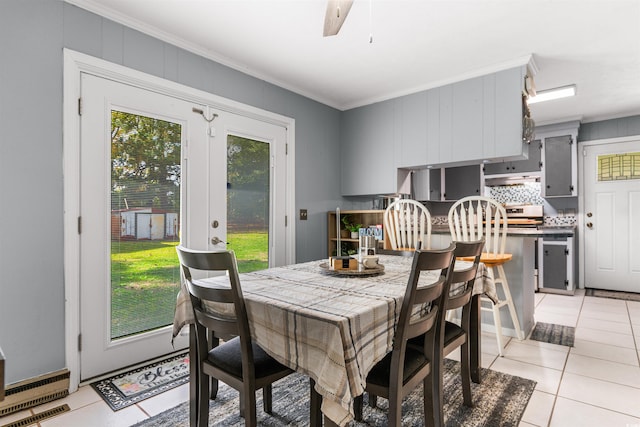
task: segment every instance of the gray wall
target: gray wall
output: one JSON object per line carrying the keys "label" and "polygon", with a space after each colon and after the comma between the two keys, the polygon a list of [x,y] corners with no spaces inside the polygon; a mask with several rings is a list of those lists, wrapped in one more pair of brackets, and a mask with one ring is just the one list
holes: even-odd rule
{"label": "gray wall", "polygon": [[[296,209],[308,208],[308,221],[295,220],[296,230],[297,262],[321,258],[326,254],[326,211],[336,208],[371,208],[371,198],[343,199],[340,195],[340,112],[331,108],[120,25],[58,0],[0,0],[0,168],[5,178],[0,181],[0,343],[7,357],[7,382],[11,383],[64,367],[63,195],[62,156],[62,87],[63,65],[62,49],[66,47],[116,63],[296,119]],[[581,125],[579,140],[586,140],[640,134],[640,116]]]}
{"label": "gray wall", "polygon": [[640,135],[640,117],[639,115],[627,117],[607,120],[598,122],[584,123],[580,125],[578,136],[578,142],[602,139],[614,138],[627,136]]}
{"label": "gray wall", "polygon": [[340,112],[329,107],[193,54],[58,0],[0,0],[0,169],[5,177],[0,184],[0,344],[7,358],[7,384],[65,367],[64,332],[62,121],[63,48],[68,48],[296,119],[296,208],[308,208],[308,221],[295,220],[297,240],[296,260],[303,261],[322,258],[326,253],[326,211],[345,203],[340,195],[339,142]]}

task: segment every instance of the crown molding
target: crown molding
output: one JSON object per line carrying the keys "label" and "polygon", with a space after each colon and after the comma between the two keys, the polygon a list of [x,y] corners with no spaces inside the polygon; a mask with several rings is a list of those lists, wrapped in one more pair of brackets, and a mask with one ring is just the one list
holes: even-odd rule
{"label": "crown molding", "polygon": [[344,109],[339,105],[331,100],[306,91],[253,69],[245,64],[239,63],[209,50],[200,45],[186,41],[157,27],[148,25],[140,21],[106,7],[92,0],[62,0],[65,2],[83,9],[132,29],[139,31],[145,34],[215,62],[233,69],[237,71],[295,93],[328,106],[339,110]]}

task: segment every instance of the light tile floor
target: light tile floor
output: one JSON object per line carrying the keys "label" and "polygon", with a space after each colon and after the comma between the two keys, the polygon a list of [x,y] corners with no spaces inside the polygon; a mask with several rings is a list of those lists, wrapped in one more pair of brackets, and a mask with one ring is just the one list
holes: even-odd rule
{"label": "light tile floor", "polygon": [[[482,366],[537,381],[537,385],[519,426],[640,427],[640,303],[584,296],[583,291],[574,296],[566,296],[550,294],[536,294],[536,321],[561,324],[576,327],[575,346],[571,348],[528,340],[520,341],[512,339],[507,342],[503,358],[498,357],[495,335],[482,333]],[[0,419],[0,426],[64,403],[70,404],[71,412],[39,423],[40,427],[98,427],[107,426],[112,427],[129,426],[172,407],[188,399],[188,384],[114,413],[88,385],[66,398]]]}

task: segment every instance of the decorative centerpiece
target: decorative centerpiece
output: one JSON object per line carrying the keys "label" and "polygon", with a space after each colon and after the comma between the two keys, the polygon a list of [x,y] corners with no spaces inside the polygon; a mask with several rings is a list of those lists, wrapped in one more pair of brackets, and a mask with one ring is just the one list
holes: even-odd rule
{"label": "decorative centerpiece", "polygon": [[344,215],[341,220],[345,226],[345,230],[346,228],[350,233],[350,237],[353,239],[358,239],[359,237],[359,229],[364,226],[362,224],[358,224],[352,223],[350,219],[350,215]]}

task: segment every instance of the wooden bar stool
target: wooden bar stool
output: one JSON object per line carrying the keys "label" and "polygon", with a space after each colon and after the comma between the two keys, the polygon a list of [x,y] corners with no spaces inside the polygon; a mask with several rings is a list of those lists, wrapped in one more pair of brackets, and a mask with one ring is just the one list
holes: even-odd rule
{"label": "wooden bar stool", "polygon": [[390,243],[393,250],[416,250],[417,248],[430,249],[431,231],[432,226],[430,213],[424,205],[414,200],[408,199],[399,199],[389,205],[384,214],[384,226]]}
{"label": "wooden bar stool", "polygon": [[493,199],[480,196],[470,196],[459,200],[451,207],[448,216],[448,220],[452,241],[473,241],[485,238],[485,247],[480,259],[487,267],[489,273],[493,276],[496,287],[501,286],[505,299],[495,302],[485,297],[480,298],[483,304],[481,309],[485,311],[492,311],[493,315],[499,354],[503,356],[504,341],[500,316],[500,308],[507,306],[518,338],[522,341],[523,337],[503,265],[512,259],[512,254],[505,252],[506,239],[508,226],[506,212],[503,206]]}

